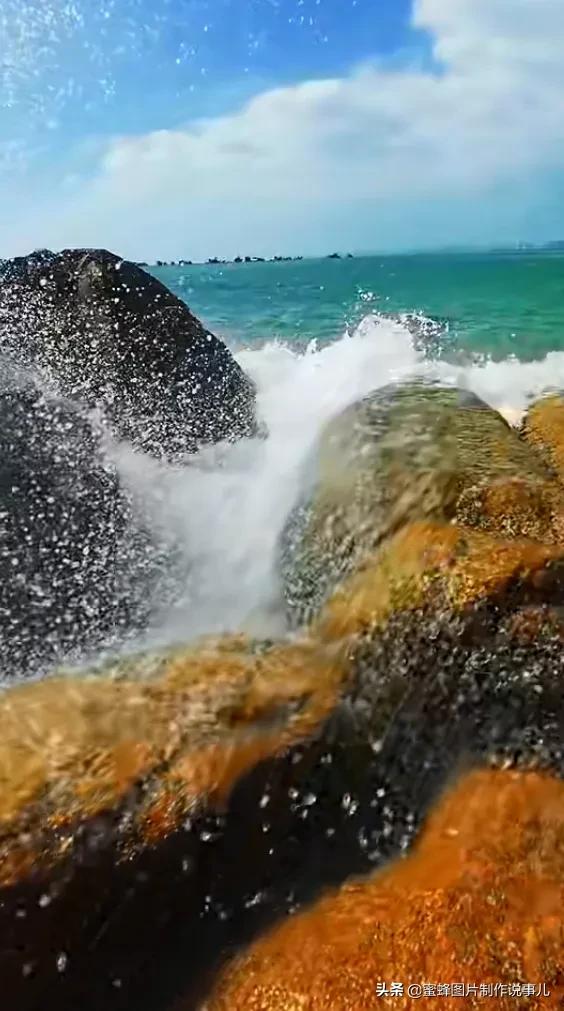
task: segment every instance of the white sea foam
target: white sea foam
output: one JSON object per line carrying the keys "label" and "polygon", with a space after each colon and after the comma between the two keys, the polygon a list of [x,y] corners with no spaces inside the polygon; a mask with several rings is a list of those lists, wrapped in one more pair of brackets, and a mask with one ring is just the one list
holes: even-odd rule
{"label": "white sea foam", "polygon": [[515,359],[500,362],[484,361],[463,365],[434,360],[414,348],[414,341],[404,324],[372,315],[365,318],[354,333],[322,347],[312,345],[300,352],[277,342],[267,342],[261,347],[237,352],[239,363],[256,382],[258,413],[267,426],[269,437],[205,451],[183,468],[167,467],[121,449],[118,456],[122,476],[152,514],[154,523],[164,524],[175,535],[186,563],[186,592],[173,610],[162,614],[151,634],[151,642],[166,642],[207,633],[246,629],[265,635],[279,630],[280,612],[275,572],[276,545],[284,523],[299,494],[305,461],[325,423],[346,406],[380,386],[416,375],[439,379],[444,383],[470,389],[516,424],[529,401],[550,387],[564,387],[564,353],[552,352],[543,361],[521,363]]}

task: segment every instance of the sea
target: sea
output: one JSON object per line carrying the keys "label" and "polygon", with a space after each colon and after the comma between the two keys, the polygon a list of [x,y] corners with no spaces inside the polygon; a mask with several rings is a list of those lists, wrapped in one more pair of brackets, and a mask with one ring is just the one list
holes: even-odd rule
{"label": "sea", "polygon": [[449,333],[442,350],[460,349],[502,359],[513,355],[522,360],[537,359],[564,346],[564,252],[519,252],[375,256],[336,260],[324,259],[286,262],[152,268],[155,274],[191,306],[192,310],[226,341],[252,348],[276,340],[301,349],[314,339],[323,344],[340,339],[370,313],[416,313],[447,323]]}
{"label": "sea", "polygon": [[123,478],[151,522],[172,534],[185,557],[187,579],[174,605],[158,615],[142,646],[158,646],[211,634],[245,631],[260,636],[284,634],[284,618],[277,573],[278,545],[283,527],[303,488],[317,438],[327,422],[349,404],[388,383],[423,376],[471,390],[504,415],[511,424],[518,425],[528,403],[552,388],[564,388],[564,255],[539,253],[477,253],[306,260],[296,262],[202,265],[153,268],[155,275],[179,295],[206,325],[225,340],[257,387],[257,411],[267,437],[207,449],[180,467],[157,463],[121,445],[111,451]]}

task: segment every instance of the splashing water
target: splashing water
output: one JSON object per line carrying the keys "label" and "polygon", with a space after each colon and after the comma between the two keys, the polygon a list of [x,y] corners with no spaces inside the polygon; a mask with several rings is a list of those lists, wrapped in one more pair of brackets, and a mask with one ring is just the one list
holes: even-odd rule
{"label": "splashing water", "polygon": [[515,359],[497,363],[487,360],[458,364],[434,360],[415,348],[412,335],[403,323],[369,315],[353,333],[320,348],[313,344],[301,352],[277,342],[237,352],[238,361],[257,384],[257,409],[268,430],[269,437],[206,449],[182,468],[161,464],[118,446],[112,450],[123,480],[156,524],[163,525],[179,543],[186,575],[185,591],[172,610],[163,611],[148,636],[151,646],[209,633],[245,630],[255,634],[271,635],[284,630],[276,572],[276,548],[285,520],[300,494],[305,462],[325,424],[353,401],[388,383],[418,376],[469,389],[502,412],[511,423],[518,422],[529,400],[555,384],[564,385],[564,353],[550,353],[543,362],[521,363]]}

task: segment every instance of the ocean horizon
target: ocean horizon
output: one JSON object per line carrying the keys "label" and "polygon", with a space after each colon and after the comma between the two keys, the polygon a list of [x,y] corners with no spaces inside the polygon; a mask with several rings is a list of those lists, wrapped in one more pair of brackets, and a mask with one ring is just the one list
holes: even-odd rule
{"label": "ocean horizon", "polygon": [[148,268],[180,297],[208,326],[237,348],[276,339],[300,347],[314,340],[323,343],[338,339],[355,328],[367,314],[419,314],[437,322],[442,332],[439,350],[483,354],[498,360],[511,355],[527,361],[564,348],[564,252],[556,250],[481,251],[359,255],[351,259],[305,258],[301,261],[181,265]]}

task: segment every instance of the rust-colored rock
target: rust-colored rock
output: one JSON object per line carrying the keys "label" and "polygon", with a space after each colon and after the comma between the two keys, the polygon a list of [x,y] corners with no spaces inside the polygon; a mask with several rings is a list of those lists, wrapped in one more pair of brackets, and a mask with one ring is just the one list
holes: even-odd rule
{"label": "rust-colored rock", "polygon": [[495,599],[498,604],[511,607],[537,601],[547,604],[559,604],[564,592],[564,545],[546,545],[535,541],[499,539],[475,530],[429,521],[416,521],[402,527],[371,556],[366,557],[359,569],[335,591],[313,626],[314,631],[325,643],[365,634],[376,635],[390,618],[435,604],[437,617],[442,609],[464,614],[464,610]]}
{"label": "rust-colored rock", "polygon": [[14,689],[0,697],[0,884],[10,883],[15,861],[52,862],[67,850],[70,840],[62,833],[123,803],[129,791],[142,781],[146,784],[142,802],[137,804],[124,836],[129,843],[136,834],[142,839],[147,821],[157,836],[154,812],[167,801],[168,831],[195,805],[223,800],[239,777],[263,759],[306,737],[335,708],[340,674],[335,664],[306,646],[272,647],[254,652],[244,641],[234,640],[122,663],[99,675],[56,677]]}
{"label": "rust-colored rock", "polygon": [[[261,940],[227,970],[205,1008],[212,1011],[372,1011],[388,1004],[377,993],[377,984],[403,983],[404,993],[389,1001],[396,1008],[412,1008],[418,1002],[408,995],[408,984],[435,985],[422,1000],[422,1007],[450,1009],[465,1007],[560,1009],[564,1001],[564,784],[534,773],[478,771],[468,776],[444,798],[432,815],[412,855],[369,880],[350,884],[319,902],[310,912],[294,917]],[[504,985],[505,990],[480,996],[471,989],[463,997],[436,993],[437,985],[474,987]],[[516,999],[514,985],[545,985],[548,995],[526,994]]]}
{"label": "rust-colored rock", "polygon": [[528,410],[522,426],[524,436],[527,441],[536,448],[557,474],[561,481],[564,477],[564,398],[558,394],[552,394],[537,401]]}
{"label": "rust-colored rock", "polygon": [[495,411],[465,391],[414,383],[382,389],[347,409],[326,428],[309,469],[311,487],[302,504],[294,512],[284,533],[281,549],[281,563],[290,618],[296,625],[313,617],[337,586],[366,560],[383,541],[403,525],[419,520],[453,523],[504,538],[524,538],[552,544],[564,543],[564,491],[540,455]]}
{"label": "rust-colored rock", "polygon": [[[298,816],[288,800],[288,789],[308,773],[288,757],[303,741],[314,740],[337,703],[343,673],[334,656],[308,644],[264,645],[233,639],[122,662],[90,676],[70,674],[10,689],[0,699],[0,981],[9,1011],[69,1011],[73,1008],[115,1009],[136,1006],[142,994],[148,1008],[166,1007],[168,998],[205,957],[210,933],[220,943],[222,903],[232,905],[224,918],[235,917],[261,883],[279,872],[270,852],[274,841],[291,837],[291,824]],[[277,762],[282,786],[270,785],[280,827],[270,840],[257,813]],[[183,952],[186,944],[195,948],[193,969],[187,971]],[[212,911],[219,927],[202,922]],[[160,973],[169,958],[169,972]]]}

